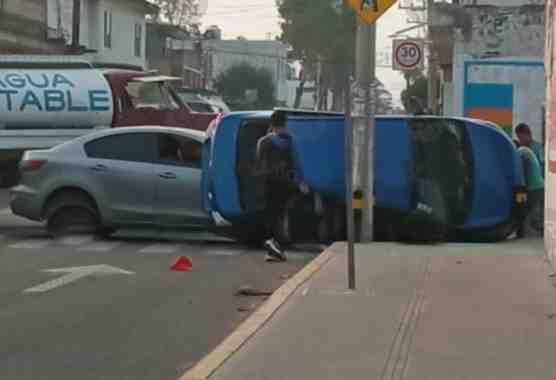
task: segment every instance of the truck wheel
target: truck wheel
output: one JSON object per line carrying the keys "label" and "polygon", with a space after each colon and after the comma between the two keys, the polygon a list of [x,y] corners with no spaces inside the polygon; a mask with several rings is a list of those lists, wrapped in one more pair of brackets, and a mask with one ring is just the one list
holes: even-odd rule
{"label": "truck wheel", "polygon": [[47,222],[47,231],[54,237],[60,237],[65,235],[78,234],[95,234],[103,231],[100,225],[97,209],[86,196],[78,192],[71,191],[62,193],[54,197],[48,204],[44,215]]}

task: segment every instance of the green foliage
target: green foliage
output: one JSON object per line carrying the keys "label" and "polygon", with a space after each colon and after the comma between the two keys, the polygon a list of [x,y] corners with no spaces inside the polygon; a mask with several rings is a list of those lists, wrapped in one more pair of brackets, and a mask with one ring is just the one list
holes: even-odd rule
{"label": "green foliage", "polygon": [[282,34],[280,39],[292,46],[293,50],[292,56],[303,61],[306,75],[310,78],[314,76],[316,69],[316,63],[320,57],[323,64],[323,81],[326,86],[335,89],[342,88],[344,83],[346,73],[352,72],[355,44],[355,14],[345,6],[341,0],[277,0],[278,11],[283,20],[281,24]]}
{"label": "green foliage", "polygon": [[[214,84],[217,91],[232,110],[267,109],[273,108],[276,104],[275,91],[272,75],[266,68],[257,68],[247,63],[241,63],[231,67],[217,77]],[[250,99],[249,92],[256,92],[256,99]]]}
{"label": "green foliage", "polygon": [[412,99],[416,100],[424,109],[428,101],[428,80],[421,71],[413,71],[415,72],[406,73],[405,75],[408,86],[401,94],[401,99],[405,109],[409,113],[415,113],[417,112],[415,103]]}

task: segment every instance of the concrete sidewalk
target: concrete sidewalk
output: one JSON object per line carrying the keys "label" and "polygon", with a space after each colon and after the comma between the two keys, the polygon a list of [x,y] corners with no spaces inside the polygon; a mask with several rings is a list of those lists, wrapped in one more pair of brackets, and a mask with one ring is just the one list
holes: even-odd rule
{"label": "concrete sidewalk", "polygon": [[342,243],[333,247],[336,253],[313,278],[299,287],[268,322],[211,376],[211,380],[384,379],[436,380],[459,379],[473,380],[556,379],[556,290],[550,277],[551,271],[544,257],[542,241],[523,240],[494,245],[468,245],[412,246],[396,244],[376,244],[357,247],[357,291],[346,292],[346,247]]}

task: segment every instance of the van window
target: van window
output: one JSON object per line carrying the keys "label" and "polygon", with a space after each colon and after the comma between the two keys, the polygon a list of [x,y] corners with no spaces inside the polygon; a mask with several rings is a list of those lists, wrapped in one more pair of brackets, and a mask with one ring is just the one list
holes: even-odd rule
{"label": "van window", "polygon": [[173,97],[165,83],[159,82],[151,82],[147,83],[130,81],[127,85],[126,90],[134,109],[149,108],[153,108],[159,110],[176,110],[180,108],[179,105]]}

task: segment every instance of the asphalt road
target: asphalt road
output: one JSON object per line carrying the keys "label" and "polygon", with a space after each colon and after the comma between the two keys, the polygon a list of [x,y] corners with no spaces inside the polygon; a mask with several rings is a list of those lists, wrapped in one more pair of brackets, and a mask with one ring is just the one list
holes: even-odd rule
{"label": "asphalt road", "polygon": [[[234,294],[242,285],[264,290],[274,290],[319,253],[319,248],[289,252],[290,260],[286,263],[264,263],[264,252],[250,250],[230,242],[220,241],[204,236],[155,231],[126,231],[108,240],[98,241],[86,236],[71,237],[59,240],[48,239],[41,225],[17,218],[6,212],[7,198],[5,191],[0,192],[0,320],[0,379],[21,380],[79,380],[176,379],[231,332],[264,299],[260,297],[239,297]],[[194,268],[189,272],[174,272],[169,268],[178,256],[190,256]],[[69,271],[44,272],[48,269],[73,268]]]}

